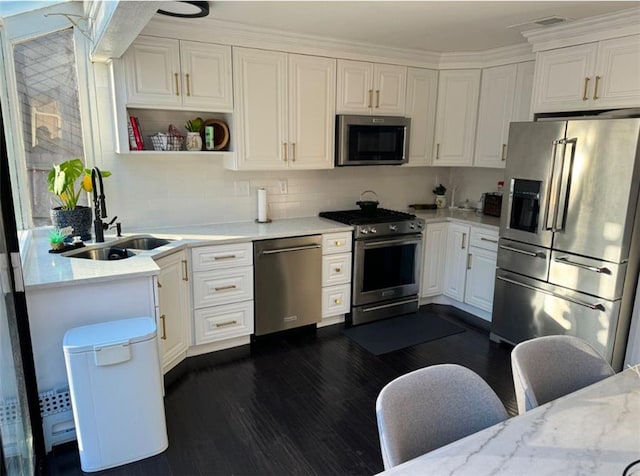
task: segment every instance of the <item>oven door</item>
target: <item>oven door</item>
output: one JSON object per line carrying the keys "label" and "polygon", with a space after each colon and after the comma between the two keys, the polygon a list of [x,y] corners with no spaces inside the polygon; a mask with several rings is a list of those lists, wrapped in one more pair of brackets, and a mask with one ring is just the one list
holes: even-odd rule
{"label": "oven door", "polygon": [[418,294],[422,243],[421,233],[396,237],[388,237],[379,239],[355,240],[355,248],[352,305],[357,306]]}

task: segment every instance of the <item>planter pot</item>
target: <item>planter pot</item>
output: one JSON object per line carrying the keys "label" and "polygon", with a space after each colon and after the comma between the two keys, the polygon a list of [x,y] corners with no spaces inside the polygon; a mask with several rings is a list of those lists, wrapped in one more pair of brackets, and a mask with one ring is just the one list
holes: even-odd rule
{"label": "planter pot", "polygon": [[435,202],[438,209],[447,207],[446,206],[446,199],[445,195],[436,195],[436,198]]}
{"label": "planter pot", "polygon": [[79,235],[83,241],[91,240],[92,210],[91,208],[84,206],[78,206],[73,210],[62,210],[58,207],[51,209],[50,212],[51,220],[54,227],[59,228],[63,228],[69,226],[73,227],[73,235],[75,236]]}
{"label": "planter pot", "polygon": [[202,140],[201,136],[199,132],[188,132],[186,140],[186,147],[187,151],[202,151]]}

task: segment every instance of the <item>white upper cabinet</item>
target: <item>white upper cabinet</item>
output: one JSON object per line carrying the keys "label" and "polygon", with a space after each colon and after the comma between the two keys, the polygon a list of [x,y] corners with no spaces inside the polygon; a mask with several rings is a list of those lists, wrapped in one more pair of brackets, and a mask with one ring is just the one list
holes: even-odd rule
{"label": "white upper cabinet", "polygon": [[440,71],[439,78],[436,121],[434,157],[433,164],[439,166],[472,166],[476,127],[481,71],[477,70],[446,70]]}
{"label": "white upper cabinet", "polygon": [[574,110],[596,109],[640,106],[640,34],[593,43],[539,52],[536,61],[535,88],[533,106],[535,112],[548,112]]}
{"label": "white upper cabinet", "polygon": [[310,169],[332,168],[334,152],[335,63],[333,59],[243,48],[234,48],[234,86],[236,97],[235,117],[237,145],[237,156],[232,163],[227,162],[226,167],[245,170]]}
{"label": "white upper cabinet", "polygon": [[127,106],[146,108],[169,108],[231,112],[233,108],[233,99],[231,77],[231,50],[230,46],[152,37],[139,36],[124,54],[123,59],[125,67]]}
{"label": "white upper cabinet", "polygon": [[475,150],[474,165],[481,167],[504,168],[507,154],[509,125],[511,121],[522,120],[529,120],[529,105],[531,96],[533,73],[533,62],[528,62],[490,68],[483,70]]}
{"label": "white upper cabinet", "polygon": [[438,72],[434,70],[415,68],[407,68],[407,94],[405,111],[411,122],[408,166],[421,166],[432,165],[437,96]]}
{"label": "white upper cabinet", "polygon": [[341,114],[380,115],[391,115],[402,116],[405,112],[405,105],[407,68],[403,66],[344,60],[338,60],[337,64],[338,72],[337,97],[336,113]]}

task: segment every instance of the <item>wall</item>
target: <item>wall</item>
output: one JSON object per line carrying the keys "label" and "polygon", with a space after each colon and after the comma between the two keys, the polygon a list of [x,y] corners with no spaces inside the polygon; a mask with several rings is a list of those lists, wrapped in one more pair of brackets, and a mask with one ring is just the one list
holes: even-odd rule
{"label": "wall", "polygon": [[[113,172],[113,176],[105,179],[105,192],[109,217],[117,215],[124,232],[138,228],[191,224],[248,221],[257,218],[257,188],[266,187],[268,191],[271,218],[276,219],[318,215],[319,211],[354,208],[361,193],[366,190],[375,190],[382,207],[403,210],[411,203],[433,203],[434,197],[431,191],[436,180],[445,180],[449,174],[449,168],[409,167],[353,167],[316,171],[240,172],[224,169],[221,158],[164,155],[156,158],[115,155],[114,125],[108,78],[108,66],[101,64],[93,64],[97,111],[92,127],[99,129],[100,153],[95,161],[99,168]],[[250,188],[248,197],[235,193],[237,182],[249,182]],[[288,193],[280,194],[278,180],[286,180]]]}
{"label": "wall", "polygon": [[497,181],[504,181],[504,169],[479,168],[465,167],[456,167],[451,169],[448,177],[449,183],[444,183],[448,190],[447,195],[450,204],[452,194],[455,187],[455,204],[459,206],[464,205],[467,198],[473,207],[485,192],[493,192],[497,191]]}

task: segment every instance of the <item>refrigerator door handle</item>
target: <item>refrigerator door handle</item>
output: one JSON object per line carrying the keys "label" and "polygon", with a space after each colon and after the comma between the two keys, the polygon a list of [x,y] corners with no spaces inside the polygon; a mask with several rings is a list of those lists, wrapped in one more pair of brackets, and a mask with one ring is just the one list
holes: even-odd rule
{"label": "refrigerator door handle", "polygon": [[[553,231],[564,231],[565,215],[569,198],[572,175],[573,159],[574,160],[577,143],[577,138],[560,140],[563,146],[561,166],[560,167],[561,179],[558,186],[556,201],[556,207],[554,212]],[[568,161],[565,160],[566,154],[567,144],[571,144],[571,154]],[[567,170],[565,174],[565,167]]]}
{"label": "refrigerator door handle", "polygon": [[[555,174],[556,160],[558,145],[562,143],[562,139],[553,141],[551,164],[549,176],[547,182],[548,182],[544,215],[543,228],[546,231],[553,231],[553,222],[549,223],[549,218],[550,214],[556,215],[555,208],[557,204],[554,199],[553,207],[554,209],[552,212],[552,200],[554,187],[554,178]],[[559,188],[558,184],[555,185]]]}
{"label": "refrigerator door handle", "polygon": [[604,312],[606,311],[605,307],[600,303],[595,303],[593,304],[584,302],[567,296],[561,295],[514,280],[500,276],[496,276],[496,279],[503,281],[532,290],[537,292],[564,300],[593,310]]}
{"label": "refrigerator door handle", "polygon": [[540,258],[544,259],[546,258],[544,254],[539,252],[533,252],[512,247],[505,245],[500,245],[499,248],[502,249],[509,251],[526,255],[532,257]]}
{"label": "refrigerator door handle", "polygon": [[574,262],[570,260],[567,256],[554,257],[554,261],[583,269],[594,272],[604,274],[611,275],[611,270],[606,267],[598,267],[590,266],[579,263]]}

